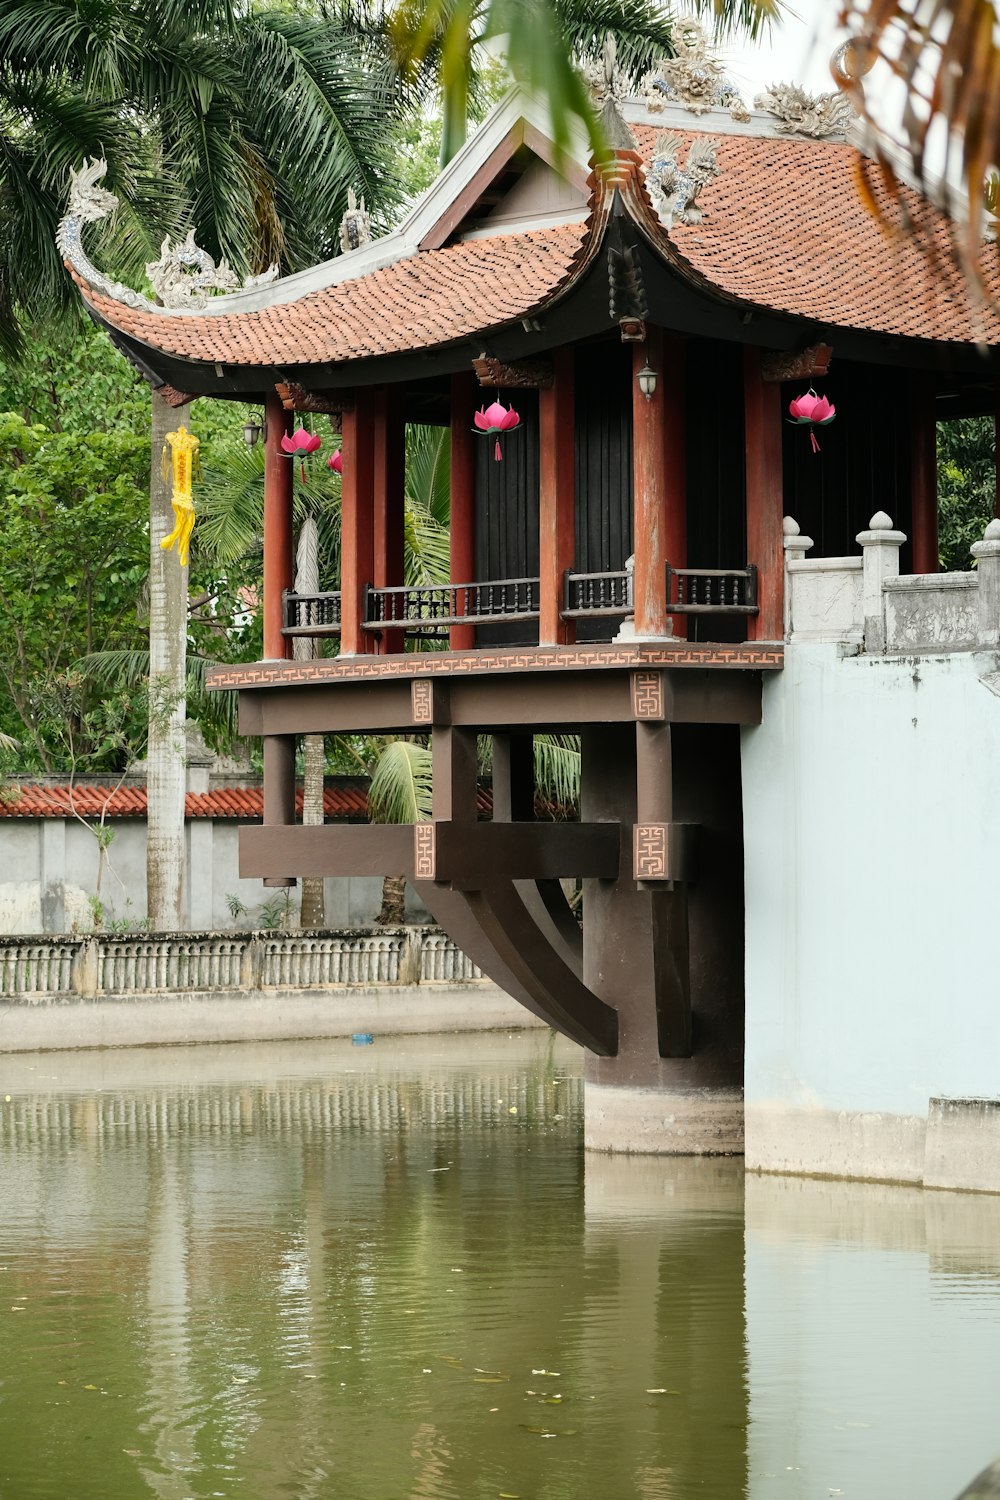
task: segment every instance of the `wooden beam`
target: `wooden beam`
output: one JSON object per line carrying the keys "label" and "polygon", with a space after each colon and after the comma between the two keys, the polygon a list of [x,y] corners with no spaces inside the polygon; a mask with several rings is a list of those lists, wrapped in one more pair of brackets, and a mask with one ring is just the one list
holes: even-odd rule
{"label": "wooden beam", "polygon": [[784,632],[783,613],[784,558],[783,551],[782,395],[780,384],[764,382],[761,370],[761,351],[755,347],[746,345],[744,352],[744,392],[747,558],[758,570],[758,615],[748,617],[748,639],[780,641]]}
{"label": "wooden beam", "polygon": [[480,386],[504,389],[547,389],[551,387],[554,377],[554,367],[551,359],[534,359],[506,362],[485,354],[471,361]]}
{"label": "wooden beam", "polygon": [[266,441],[265,446],[263,529],[263,652],[265,659],[286,659],[292,657],[292,643],[281,634],[283,619],[283,592],[293,587],[292,489],[293,481],[293,461],[280,448],[281,437],[291,430],[290,420],[276,395],[270,394],[265,399]]}
{"label": "wooden beam", "polygon": [[[382,387],[375,395],[373,421],[374,468],[373,483],[373,582],[376,588],[400,586],[404,583],[404,497],[405,475],[405,422],[400,387]],[[401,630],[385,630],[378,646],[380,654],[398,653],[404,649],[405,636]]]}
{"label": "wooden beam", "polygon": [[302,825],[270,825],[240,828],[240,876],[247,879],[281,868],[300,876],[374,876],[400,873],[415,879],[415,833],[434,832],[434,880],[467,891],[483,890],[507,880],[545,880],[578,876],[614,880],[620,867],[620,831],[617,824],[446,822],[411,825],[346,824]]}
{"label": "wooden beam", "polygon": [[[288,735],[263,737],[263,821],[265,829],[287,828],[295,824],[295,737]],[[285,888],[296,885],[290,867],[277,862],[258,872],[264,875],[264,886]],[[283,869],[287,872],[280,876],[273,873],[277,869]]]}
{"label": "wooden beam", "polygon": [[437,724],[432,731],[433,815],[435,822],[461,822],[474,824],[477,817],[478,787],[477,738],[473,731]]}
{"label": "wooden beam", "polygon": [[[679,340],[665,341],[661,328],[649,327],[645,344],[632,345],[633,462],[634,478],[635,633],[639,637],[662,638],[669,634],[666,607],[666,564],[669,559],[668,547],[686,553],[686,506],[685,493],[683,375],[678,376]],[[648,399],[639,388],[638,373],[647,363],[658,376],[654,393]]]}
{"label": "wooden beam", "polygon": [[367,389],[358,393],[354,409],[344,412],[342,440],[343,468],[341,489],[341,656],[368,654],[372,643],[362,630],[365,590],[374,580],[373,469],[373,393]]}
{"label": "wooden beam", "polygon": [[937,573],[939,566],[937,487],[935,391],[933,379],[921,372],[911,372],[910,380],[912,502],[911,519],[912,568],[915,574]]}
{"label": "wooden beam", "polygon": [[275,391],[287,411],[327,414],[331,417],[333,426],[336,431],[340,430],[343,410],[352,403],[350,393],[336,391],[330,392],[310,391],[299,383],[288,381],[275,383]]}
{"label": "wooden beam", "polygon": [[[475,581],[475,529],[476,461],[474,442],[473,415],[476,408],[478,388],[472,372],[462,372],[452,376],[450,391],[450,579],[453,584],[467,584]],[[451,651],[472,650],[475,646],[475,627],[470,624],[450,627],[449,643]]]}
{"label": "wooden beam", "polygon": [[539,646],[570,644],[575,640],[575,621],[562,619],[565,573],[573,568],[575,548],[575,414],[573,348],[563,348],[556,352],[554,381],[550,388],[539,392],[539,547],[540,569],[539,600],[540,605]]}

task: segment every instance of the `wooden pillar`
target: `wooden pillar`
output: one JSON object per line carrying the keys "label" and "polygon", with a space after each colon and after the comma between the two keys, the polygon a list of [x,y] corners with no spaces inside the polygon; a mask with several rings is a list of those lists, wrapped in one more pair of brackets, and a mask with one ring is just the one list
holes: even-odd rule
{"label": "wooden pillar", "polygon": [[744,352],[744,383],[747,561],[758,569],[758,614],[748,617],[748,639],[779,641],[783,638],[784,557],[783,553],[782,392],[780,383],[763,381],[760,349],[746,345]]}
{"label": "wooden pillar", "polygon": [[[661,638],[668,634],[665,563],[683,567],[686,562],[686,480],[685,475],[683,347],[681,341],[664,335],[661,329],[650,326],[645,344],[633,345],[632,378],[634,495],[634,575],[635,635]],[[657,376],[656,389],[650,399],[642,394],[637,374],[648,363]]]}
{"label": "wooden pillar", "polygon": [[374,582],[373,447],[373,392],[360,388],[350,409],[344,409],[342,441],[343,467],[341,493],[341,655],[367,654],[370,641],[362,629],[366,586]]}
{"label": "wooden pillar", "polygon": [[[401,586],[404,582],[404,497],[405,475],[405,423],[401,390],[397,387],[384,387],[377,392],[374,401],[373,430],[374,465],[373,496],[373,582],[376,588]],[[404,633],[400,630],[386,630],[378,646],[381,655],[404,650]]]}
{"label": "wooden pillar", "polygon": [[283,453],[280,446],[282,436],[291,431],[292,414],[285,411],[278,396],[274,392],[265,398],[266,441],[265,446],[263,533],[263,654],[265,659],[281,659],[292,657],[291,641],[282,636],[283,612],[283,592],[293,587],[292,493],[294,461]]}
{"label": "wooden pillar", "polygon": [[534,819],[534,751],[533,736],[529,733],[493,734],[492,742],[493,822],[530,821]]}
{"label": "wooden pillar", "polygon": [[575,432],[574,363],[572,347],[555,352],[553,385],[539,392],[539,548],[540,570],[539,597],[539,645],[544,646],[572,643],[575,638],[574,622],[563,620],[564,575],[573,565],[575,550]]}
{"label": "wooden pillar", "polygon": [[[295,737],[290,735],[273,735],[263,737],[263,826],[289,826],[295,823]],[[267,887],[287,888],[297,884],[294,876],[266,876],[262,883]]]}
{"label": "wooden pillar", "polygon": [[[480,403],[481,391],[472,372],[452,375],[450,403],[450,578],[452,585],[475,582],[475,516],[476,460],[473,415]],[[475,645],[475,626],[461,624],[450,629],[450,650],[472,650]],[[464,613],[464,598],[459,598],[456,612]]]}
{"label": "wooden pillar", "polygon": [[911,487],[911,527],[912,567],[915,574],[937,573],[939,566],[936,452],[936,423],[934,386],[931,377],[919,372],[910,375],[911,445],[912,482]]}

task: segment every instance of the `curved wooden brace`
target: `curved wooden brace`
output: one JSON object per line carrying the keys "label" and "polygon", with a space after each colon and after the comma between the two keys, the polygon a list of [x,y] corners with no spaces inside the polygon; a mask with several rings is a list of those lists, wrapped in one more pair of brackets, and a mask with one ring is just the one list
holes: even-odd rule
{"label": "curved wooden brace", "polygon": [[468,956],[505,991],[552,1027],[600,1056],[615,1056],[618,1045],[618,1019],[616,1011],[587,988],[540,927],[512,880],[474,892],[454,891],[441,884],[416,882],[417,893],[442,927]]}
{"label": "curved wooden brace", "polygon": [[583,938],[582,929],[569,904],[559,880],[539,880],[535,881],[515,881],[515,887],[531,916],[562,960],[582,982],[583,976]]}

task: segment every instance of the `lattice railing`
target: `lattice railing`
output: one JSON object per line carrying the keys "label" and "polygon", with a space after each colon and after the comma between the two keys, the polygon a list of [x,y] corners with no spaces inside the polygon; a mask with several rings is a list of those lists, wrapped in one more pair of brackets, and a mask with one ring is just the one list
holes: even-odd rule
{"label": "lattice railing", "polygon": [[755,566],[739,569],[674,569],[668,563],[666,571],[668,613],[703,614],[757,614],[757,570]]}
{"label": "lattice railing", "polygon": [[287,636],[310,636],[339,635],[341,628],[341,595],[339,591],[308,594],[286,591],[283,595],[283,634]]}
{"label": "lattice railing", "polygon": [[591,573],[567,573],[565,577],[563,618],[622,617],[632,612],[633,606],[632,574],[625,570]]}
{"label": "lattice railing", "polygon": [[412,587],[370,588],[366,594],[364,629],[375,632],[386,628],[401,629],[407,634],[430,638],[446,634],[450,627],[464,623],[491,624],[535,620],[539,613],[539,580],[535,578],[515,578],[474,583]]}

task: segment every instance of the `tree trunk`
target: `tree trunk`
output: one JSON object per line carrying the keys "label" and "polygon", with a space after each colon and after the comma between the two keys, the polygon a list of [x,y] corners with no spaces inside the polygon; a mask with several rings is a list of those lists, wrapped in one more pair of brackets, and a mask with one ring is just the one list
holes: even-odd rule
{"label": "tree trunk", "polygon": [[176,550],[162,551],[160,541],[173,530],[172,483],[161,476],[161,455],[167,431],[185,422],[188,408],[172,408],[154,390],[152,397],[150,510],[149,642],[150,648],[149,719],[147,762],[147,912],[152,930],[178,930],[184,926],[185,886],[186,696],[187,594],[187,569],[180,566]]}
{"label": "tree trunk", "polygon": [[376,919],[376,924],[380,926],[402,926],[405,921],[405,896],[406,880],[404,876],[385,876],[383,883],[381,908]]}
{"label": "tree trunk", "polygon": [[[323,735],[305,735],[303,739],[303,806],[302,821],[304,826],[320,826],[324,821],[325,742]],[[301,525],[296,553],[295,590],[299,593],[311,594],[319,591],[318,548],[318,534],[315,520],[309,516]],[[319,877],[302,877],[300,924],[303,929],[318,929],[326,926],[324,880]],[[317,655],[317,641],[307,637],[296,637],[293,644],[295,660],[311,660]]]}

